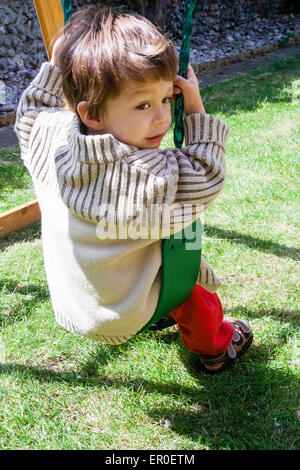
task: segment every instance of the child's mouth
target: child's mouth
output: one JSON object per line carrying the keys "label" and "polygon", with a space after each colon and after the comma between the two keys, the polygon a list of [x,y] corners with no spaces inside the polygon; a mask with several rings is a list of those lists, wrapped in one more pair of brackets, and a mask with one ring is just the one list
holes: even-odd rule
{"label": "child's mouth", "polygon": [[152,143],[155,143],[161,141],[164,136],[164,134],[160,134],[155,136],[154,137],[146,138],[146,140]]}

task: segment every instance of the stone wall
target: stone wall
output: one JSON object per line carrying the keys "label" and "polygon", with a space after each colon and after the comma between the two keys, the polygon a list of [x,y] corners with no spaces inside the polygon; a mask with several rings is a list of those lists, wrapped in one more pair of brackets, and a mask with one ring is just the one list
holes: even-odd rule
{"label": "stone wall", "polygon": [[31,0],[16,0],[12,1],[4,0],[0,0],[0,78],[4,79],[10,77],[12,73],[18,72],[19,77],[31,78],[31,72],[46,56],[38,21],[35,14],[35,9]]}
{"label": "stone wall", "polygon": [[[280,0],[221,0],[217,1],[205,0],[200,0],[194,16],[193,36],[191,46],[191,60],[197,63],[206,62],[249,49],[256,46],[255,39],[259,40],[258,33],[253,35],[253,30],[261,32],[263,30],[261,42],[258,46],[271,41],[274,37],[280,38],[285,28],[289,28],[294,19],[290,16],[283,25],[271,27],[267,20],[261,19],[265,15],[269,16],[277,13],[280,5]],[[7,101],[14,105],[18,100],[21,92],[36,75],[40,66],[47,58],[38,21],[36,17],[33,0],[0,0],[0,80],[6,84],[6,93]],[[184,0],[170,0],[166,25],[166,31],[174,42],[176,50],[178,51],[181,37],[181,28],[184,9]],[[73,7],[74,11],[83,6],[96,3],[127,7],[134,10],[138,5],[137,0],[73,0]]]}
{"label": "stone wall", "polygon": [[[12,73],[18,73],[18,77],[31,78],[35,69],[46,57],[42,39],[32,0],[0,0],[0,80],[10,77]],[[273,9],[279,6],[280,0],[271,1],[267,0],[226,0],[214,2],[209,0],[200,0],[195,15],[195,26],[202,27],[200,31],[204,33],[211,28],[217,31],[230,28],[247,18],[254,13],[264,14],[268,10],[268,5],[273,4]],[[170,0],[171,7],[167,27],[174,39],[180,35],[182,16],[184,11],[183,2],[179,0]],[[97,0],[73,0],[73,6],[74,10],[83,5],[97,3]],[[136,1],[124,1],[107,2],[116,5],[121,5],[125,3],[134,8]]]}

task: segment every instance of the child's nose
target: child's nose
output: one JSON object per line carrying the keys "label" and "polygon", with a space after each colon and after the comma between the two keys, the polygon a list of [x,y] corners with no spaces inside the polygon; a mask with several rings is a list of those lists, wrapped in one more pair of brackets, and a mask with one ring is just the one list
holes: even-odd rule
{"label": "child's nose", "polygon": [[154,116],[154,118],[153,120],[155,124],[159,124],[163,123],[167,120],[168,114],[168,112],[167,111],[163,109],[159,109]]}

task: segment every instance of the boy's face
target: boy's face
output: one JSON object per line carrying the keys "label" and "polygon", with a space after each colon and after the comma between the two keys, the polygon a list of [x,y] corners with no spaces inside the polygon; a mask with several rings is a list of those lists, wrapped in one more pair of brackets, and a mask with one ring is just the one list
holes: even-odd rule
{"label": "boy's face", "polygon": [[148,81],[144,83],[138,82],[133,80],[129,80],[123,90],[119,97],[109,100],[106,107],[107,111],[101,118],[102,128],[100,133],[110,133],[115,136],[118,140],[141,149],[145,149],[158,148],[162,139],[169,129],[172,121],[170,103],[173,93],[173,81],[157,80],[159,81]]}

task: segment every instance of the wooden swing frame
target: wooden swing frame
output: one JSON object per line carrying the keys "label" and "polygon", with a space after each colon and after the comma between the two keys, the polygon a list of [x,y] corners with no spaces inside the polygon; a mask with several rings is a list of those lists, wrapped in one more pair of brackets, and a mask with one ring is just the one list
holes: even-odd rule
{"label": "wooden swing frame", "polygon": [[[55,35],[64,25],[64,14],[61,0],[33,0],[36,11],[49,61],[51,58],[53,45],[52,41]],[[0,238],[6,237],[9,233],[21,230],[41,219],[41,214],[38,201],[34,200],[0,214]]]}

